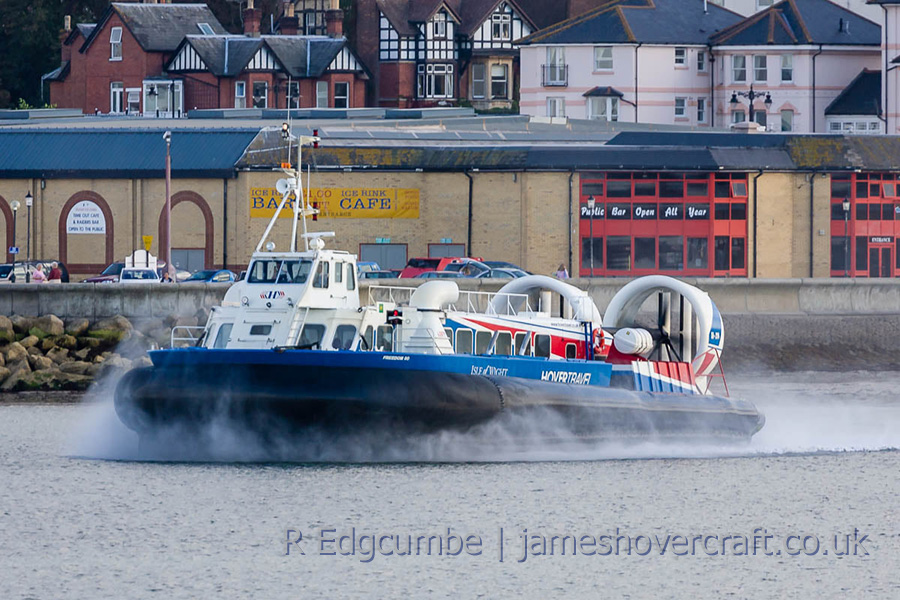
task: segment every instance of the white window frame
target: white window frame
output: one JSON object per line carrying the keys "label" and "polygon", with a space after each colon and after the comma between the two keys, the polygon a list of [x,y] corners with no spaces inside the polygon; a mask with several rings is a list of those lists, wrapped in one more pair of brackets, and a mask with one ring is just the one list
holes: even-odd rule
{"label": "white window frame", "polygon": [[435,14],[432,19],[432,37],[435,39],[446,39],[447,35],[447,21],[446,14],[442,11]]}
{"label": "white window frame", "polygon": [[[141,88],[126,88],[125,93],[125,108],[126,114],[141,114]],[[132,112],[132,106],[134,109]]]}
{"label": "white window frame", "polygon": [[747,79],[747,74],[746,55],[732,55],[732,82],[737,83],[746,83]]}
{"label": "white window frame", "polygon": [[123,82],[110,82],[110,108],[109,110],[110,114],[123,114],[125,111],[125,90]]}
{"label": "white window frame", "polygon": [[559,46],[547,46],[547,65],[548,71],[546,83],[554,86],[566,83],[566,76],[565,47]]}
{"label": "white window frame", "polygon": [[674,47],[674,62],[675,66],[687,66],[687,48],[683,47]]}
{"label": "white window frame", "polygon": [[676,97],[674,105],[674,114],[675,118],[682,118],[687,116],[687,97]]}
{"label": "white window frame", "polygon": [[317,24],[316,13],[312,11],[304,12],[304,35],[314,35],[317,29]]}
{"label": "white window frame", "polygon": [[[425,82],[424,97],[429,98],[453,98],[453,76],[454,70],[452,64],[437,63],[435,64],[425,64]],[[442,94],[437,93],[436,89],[441,80],[445,89]]]}
{"label": "white window frame", "polygon": [[493,40],[504,41],[509,41],[511,38],[511,15],[508,13],[494,13],[491,18],[492,26],[491,31]]}
{"label": "white window frame", "polygon": [[109,61],[123,61],[122,42],[122,27],[113,27],[110,31],[110,56]]}
{"label": "white window frame", "polygon": [[790,132],[794,130],[794,110],[785,109],[780,111],[781,125],[780,131],[784,132]]}
{"label": "white window frame", "polygon": [[589,97],[587,105],[588,109],[587,119],[614,122],[618,121],[619,105],[619,98],[614,96],[597,96],[593,97]]}
{"label": "white window frame", "polygon": [[214,35],[215,33],[211,26],[208,23],[202,22],[196,25],[203,35]]}
{"label": "white window frame", "polygon": [[708,63],[706,59],[706,51],[698,51],[697,56],[697,68],[698,72],[706,72]]}
{"label": "white window frame", "polygon": [[328,81],[316,81],[316,108],[329,108]]}
{"label": "white window frame", "polygon": [[613,50],[612,46],[594,46],[594,71],[614,70],[613,54]]}
{"label": "white window frame", "polygon": [[[485,63],[473,63],[471,75],[472,83],[472,99],[482,99],[486,98],[487,91],[486,76],[487,69]],[[480,85],[481,91],[479,94],[477,90]],[[477,72],[480,68],[480,78]]]}
{"label": "white window frame", "polygon": [[[768,74],[767,65],[767,55],[752,55],[753,75],[753,83],[766,83]],[[761,62],[762,66],[758,66],[757,62]]]}
{"label": "white window frame", "polygon": [[[334,83],[334,108],[350,108],[350,83],[339,81]],[[342,89],[342,91],[338,91]]]}
{"label": "white window frame", "polygon": [[[780,81],[783,83],[791,83],[794,81],[793,72],[793,54],[782,54],[781,58]],[[787,79],[785,76],[787,73]]]}
{"label": "white window frame", "polygon": [[768,124],[768,114],[766,109],[755,109],[755,107],[752,111],[753,122],[766,128]]}
{"label": "white window frame", "polygon": [[565,108],[565,98],[557,96],[548,96],[546,100],[547,114],[548,117],[566,117]]}
{"label": "white window frame", "polygon": [[[254,108],[268,108],[268,93],[269,89],[268,82],[260,81],[252,82],[251,91],[252,89],[252,103]],[[257,99],[256,89],[258,85],[261,85],[264,92],[260,97],[262,98],[262,106],[258,107],[256,105],[256,97]]]}
{"label": "white window frame", "polygon": [[[491,98],[504,100],[509,99],[509,66],[506,64],[491,64]],[[501,84],[502,82],[504,93],[501,95],[495,95],[494,88],[495,83]],[[495,72],[499,72],[499,70],[502,70],[502,77],[496,77]]]}
{"label": "white window frame", "polygon": [[706,97],[697,97],[697,123],[706,123],[707,119],[708,105]]}
{"label": "white window frame", "polygon": [[737,110],[733,110],[731,114],[731,123],[734,124],[746,122],[746,118],[747,112],[743,109],[739,109]]}
{"label": "white window frame", "polygon": [[234,108],[246,108],[246,82],[242,81],[236,81],[235,84],[235,95]]}

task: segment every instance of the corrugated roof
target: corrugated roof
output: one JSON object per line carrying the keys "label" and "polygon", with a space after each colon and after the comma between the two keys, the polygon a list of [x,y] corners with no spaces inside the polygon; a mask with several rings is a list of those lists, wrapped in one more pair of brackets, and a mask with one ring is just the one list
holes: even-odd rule
{"label": "corrugated roof", "polygon": [[881,72],[864,69],[825,109],[825,115],[858,115],[881,116]]}
{"label": "corrugated roof", "polygon": [[[33,130],[0,130],[0,178],[36,177],[41,178],[68,177],[88,178],[135,177],[164,177],[166,145],[162,136],[163,130],[57,130],[45,131]],[[228,177],[234,175],[234,164],[257,134],[257,130],[176,131],[172,132],[172,163],[173,177]]]}
{"label": "corrugated roof", "polygon": [[610,0],[581,15],[571,18],[537,32],[521,40],[522,44],[650,43],[665,44],[706,44],[711,35],[741,21],[740,15],[711,3],[705,6],[704,0]]}

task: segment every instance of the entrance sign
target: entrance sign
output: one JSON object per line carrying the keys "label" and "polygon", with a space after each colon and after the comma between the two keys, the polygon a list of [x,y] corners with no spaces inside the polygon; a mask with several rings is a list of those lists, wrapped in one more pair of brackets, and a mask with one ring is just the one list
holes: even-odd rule
{"label": "entrance sign", "polygon": [[106,234],[106,229],[105,217],[99,206],[95,203],[91,201],[82,201],[74,205],[67,216],[66,225],[66,230],[67,234]]}
{"label": "entrance sign", "polygon": [[[418,189],[387,188],[311,188],[310,193],[310,203],[320,210],[319,218],[394,218],[417,219],[419,215],[419,203],[420,197]],[[250,218],[272,218],[282,198],[275,188],[250,188]],[[293,218],[293,197],[286,203],[279,218]]]}

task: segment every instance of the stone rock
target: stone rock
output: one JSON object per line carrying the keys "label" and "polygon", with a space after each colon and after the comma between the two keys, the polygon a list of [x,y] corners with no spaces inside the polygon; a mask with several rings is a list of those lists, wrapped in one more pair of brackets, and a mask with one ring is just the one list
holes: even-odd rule
{"label": "stone rock", "polygon": [[30,372],[32,370],[30,366],[27,358],[22,358],[24,359],[11,363],[7,363],[7,367],[12,374],[17,373],[21,371]]}
{"label": "stone rock", "polygon": [[73,353],[74,357],[81,361],[87,360],[91,350],[90,348],[83,348],[80,350],[78,350]]}
{"label": "stone rock", "polygon": [[34,325],[34,318],[19,315],[15,315],[9,318],[16,333],[27,333]]}
{"label": "stone rock", "polygon": [[59,365],[59,370],[64,373],[83,375],[92,364],[82,361],[74,361],[72,362],[66,362]]}
{"label": "stone rock", "polygon": [[9,318],[5,316],[0,315],[0,341],[10,342],[15,340],[15,334],[13,325]]}
{"label": "stone rock", "polygon": [[66,333],[76,337],[84,335],[90,329],[90,323],[88,319],[84,318],[74,318],[68,320],[65,327]]}
{"label": "stone rock", "polygon": [[6,360],[3,354],[1,352],[0,355],[0,367],[5,366],[6,362]]}
{"label": "stone rock", "polygon": [[27,351],[30,356],[39,355],[44,355],[38,346],[32,346],[27,348]]}
{"label": "stone rock", "polygon": [[48,336],[41,340],[40,347],[44,352],[46,352],[56,347],[56,343],[58,338],[55,336]]}
{"label": "stone rock", "polygon": [[85,375],[92,378],[96,378],[100,375],[101,371],[104,367],[102,363],[92,363],[88,368],[85,373]]}
{"label": "stone rock", "polygon": [[74,336],[68,335],[63,335],[58,338],[56,342],[57,346],[63,348],[71,349],[75,349],[78,344],[78,340]]}
{"label": "stone rock", "polygon": [[5,379],[0,387],[0,390],[5,391],[12,391],[18,386],[21,379],[25,376],[29,375],[31,371],[23,371],[21,370],[10,373]]}
{"label": "stone rock", "polygon": [[120,315],[116,315],[116,316],[96,322],[91,329],[94,330],[101,330],[116,331],[124,333],[133,329],[132,323],[126,318]]}
{"label": "stone rock", "polygon": [[13,342],[6,347],[5,356],[7,363],[11,363],[23,360],[27,357],[27,349],[18,342]]}
{"label": "stone rock", "polygon": [[43,330],[49,335],[61,335],[65,333],[65,329],[63,321],[55,315],[51,314],[47,314],[33,320],[33,327]]}
{"label": "stone rock", "polygon": [[4,367],[0,367],[0,381],[4,381],[10,374],[10,370]]}
{"label": "stone rock", "polygon": [[175,321],[174,326],[181,327],[194,327],[198,325],[198,318],[195,316],[179,316]]}
{"label": "stone rock", "polygon": [[54,363],[58,364],[68,360],[69,350],[64,348],[53,348],[47,352],[46,356],[51,359]]}
{"label": "stone rock", "polygon": [[33,335],[29,335],[23,339],[19,343],[27,349],[30,348],[40,342],[40,340],[37,336]]}
{"label": "stone rock", "polygon": [[33,371],[37,371],[50,369],[54,367],[54,363],[49,357],[43,356],[34,355],[29,357],[29,363]]}
{"label": "stone rock", "polygon": [[147,356],[142,356],[132,362],[132,368],[142,368],[151,367],[153,364],[151,359]]}
{"label": "stone rock", "polygon": [[[97,338],[87,337],[81,337],[77,339],[77,345],[84,347],[93,349],[98,348],[102,344],[101,340]],[[71,347],[74,348],[75,346]]]}
{"label": "stone rock", "polygon": [[127,369],[131,368],[131,361],[125,358],[115,354],[113,354],[104,360],[104,365],[110,368],[114,368]]}
{"label": "stone rock", "polygon": [[87,389],[92,381],[91,377],[83,375],[70,373],[64,373],[57,369],[48,369],[28,374],[21,377],[16,386],[20,389],[76,390],[83,390]]}
{"label": "stone rock", "polygon": [[101,364],[105,361],[105,357],[101,355],[96,355],[93,360],[95,364]]}

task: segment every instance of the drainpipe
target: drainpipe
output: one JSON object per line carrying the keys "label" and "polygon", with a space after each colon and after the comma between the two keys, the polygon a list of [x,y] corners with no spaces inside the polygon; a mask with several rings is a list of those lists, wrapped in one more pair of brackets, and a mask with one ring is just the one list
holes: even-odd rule
{"label": "drainpipe", "polygon": [[812,57],[812,129],[811,133],[816,133],[816,57],[822,53],[822,44],[819,44],[819,50]]}
{"label": "drainpipe", "polygon": [[814,206],[814,192],[815,170],[807,175],[807,180],[809,184],[809,203],[810,211],[809,234],[809,241],[810,245],[809,252],[809,277],[813,278],[813,264],[814,224],[813,212]]}
{"label": "drainpipe", "polygon": [[467,229],[467,249],[466,256],[473,256],[472,249],[472,234],[473,212],[473,178],[468,170],[462,171],[468,179],[468,206]]}
{"label": "drainpipe", "polygon": [[758,179],[763,174],[763,170],[759,169],[757,174],[753,177],[753,195],[754,199],[753,214],[753,278],[757,279],[757,262],[758,256],[757,252],[758,244],[758,208],[759,204],[758,191]]}
{"label": "drainpipe", "polygon": [[[709,96],[709,105],[708,109],[710,113],[710,128],[715,128],[715,113],[714,88],[715,66],[715,59],[712,50],[712,45],[707,43],[709,58],[708,62],[710,73]],[[755,261],[754,263],[754,270],[755,268]]]}
{"label": "drainpipe", "polygon": [[[643,45],[641,41],[635,46],[634,61],[634,122],[638,124],[638,76],[639,72],[638,53],[639,48]],[[571,271],[571,264],[570,266],[570,273]],[[570,252],[571,254],[571,247]]]}
{"label": "drainpipe", "polygon": [[222,244],[223,250],[223,269],[228,269],[228,230],[227,226],[228,220],[228,182],[227,178],[223,178],[223,224],[222,228],[223,234],[223,240]]}
{"label": "drainpipe", "polygon": [[883,59],[884,65],[883,70],[882,83],[884,91],[884,105],[882,109],[884,113],[885,134],[889,134],[889,128],[888,124],[889,114],[888,91],[889,90],[888,79],[888,74],[890,69],[888,69],[888,49],[887,45],[888,41],[888,15],[886,7],[883,3],[882,6],[884,17],[884,40]]}
{"label": "drainpipe", "polygon": [[[568,179],[568,260],[568,271],[571,277],[574,272],[573,269],[573,238],[572,233],[573,225],[572,192],[573,180],[575,172],[574,169],[570,171]],[[635,106],[635,112],[637,109],[636,104]]]}

